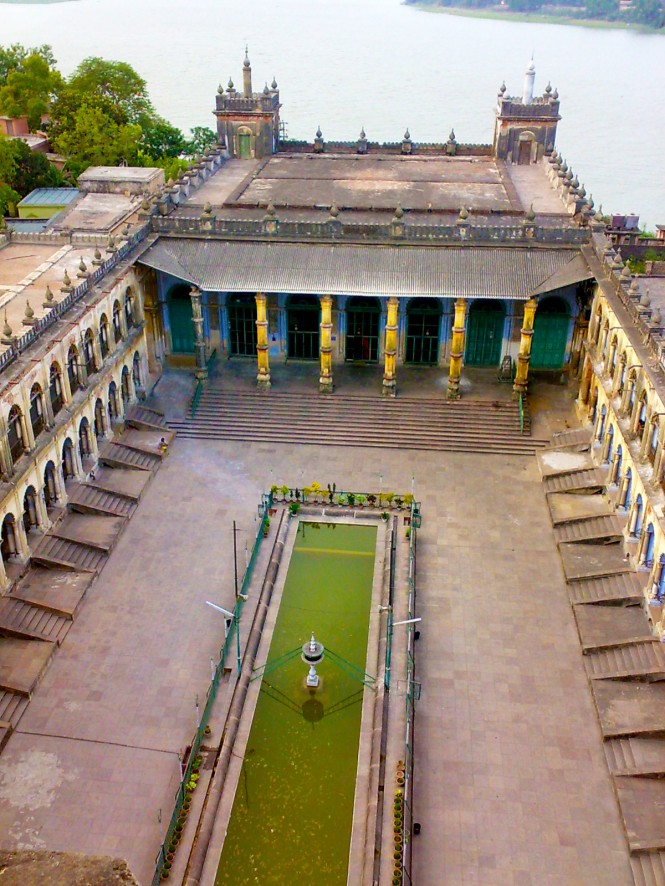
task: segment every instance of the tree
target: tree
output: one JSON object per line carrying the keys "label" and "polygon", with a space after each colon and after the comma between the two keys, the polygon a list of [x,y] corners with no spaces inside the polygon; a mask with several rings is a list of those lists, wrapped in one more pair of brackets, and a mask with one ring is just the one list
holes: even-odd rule
{"label": "tree", "polygon": [[141,137],[141,127],[135,124],[119,125],[96,105],[83,104],[74,117],[72,127],[59,134],[53,145],[56,151],[63,154],[68,158],[67,165],[75,177],[90,165],[117,165],[121,163],[132,165],[138,163],[138,149]]}
{"label": "tree", "polygon": [[49,111],[50,104],[57,90],[62,85],[62,79],[59,73],[51,68],[41,55],[33,53],[22,61],[20,68],[10,71],[0,91],[0,112],[12,117],[27,115],[30,129],[35,130],[40,127],[42,115]]}
{"label": "tree", "polygon": [[191,129],[191,137],[187,142],[185,150],[190,155],[198,155],[202,154],[205,148],[217,144],[217,134],[211,129],[207,127],[198,126]]}
{"label": "tree", "polygon": [[46,44],[37,47],[27,48],[19,44],[13,44],[7,47],[0,46],[0,86],[4,84],[10,72],[23,69],[23,65],[26,59],[32,55],[36,55],[42,58],[50,68],[55,69],[56,61],[50,46]]}
{"label": "tree", "polygon": [[13,178],[16,168],[15,156],[12,145],[12,141],[6,137],[3,133],[0,133],[0,183],[8,184]]}
{"label": "tree", "polygon": [[158,115],[143,121],[142,128],[142,136],[141,149],[154,158],[162,157],[175,158],[185,151],[188,144],[181,130],[173,126]]}
{"label": "tree", "polygon": [[44,154],[31,151],[28,145],[21,138],[11,140],[10,145],[14,156],[15,168],[13,174],[8,178],[8,182],[13,189],[23,197],[36,188],[49,188],[62,186],[63,178],[54,165],[50,163]]}
{"label": "tree", "polygon": [[126,62],[109,61],[96,57],[91,57],[84,60],[77,68],[69,79],[67,85],[67,91],[78,98],[79,103],[88,102],[93,95],[113,106],[121,117],[118,122],[142,125],[146,118],[151,118],[155,116],[148,94],[145,80]]}

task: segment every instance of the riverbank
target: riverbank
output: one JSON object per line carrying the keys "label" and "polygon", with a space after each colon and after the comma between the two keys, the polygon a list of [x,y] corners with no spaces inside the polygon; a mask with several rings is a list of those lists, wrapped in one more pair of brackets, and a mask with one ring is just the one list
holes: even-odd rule
{"label": "riverbank", "polygon": [[490,9],[471,9],[447,6],[426,2],[415,2],[406,4],[427,12],[440,13],[464,17],[527,23],[537,23],[574,26],[597,29],[625,30],[648,34],[665,34],[665,29],[656,29],[645,26],[620,22],[591,19],[583,19],[574,17],[532,13],[512,12],[502,12]]}

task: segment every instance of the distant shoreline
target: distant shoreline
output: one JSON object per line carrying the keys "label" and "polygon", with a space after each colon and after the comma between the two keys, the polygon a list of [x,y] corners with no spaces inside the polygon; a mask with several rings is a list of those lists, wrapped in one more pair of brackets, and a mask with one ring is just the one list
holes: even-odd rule
{"label": "distant shoreline", "polygon": [[616,29],[649,34],[665,34],[665,29],[657,29],[639,25],[595,19],[580,19],[573,17],[541,14],[535,13],[507,12],[499,12],[488,9],[471,9],[449,6],[426,2],[415,2],[405,4],[424,11],[467,17],[505,21],[514,21],[528,23],[539,23],[574,26],[601,29]]}

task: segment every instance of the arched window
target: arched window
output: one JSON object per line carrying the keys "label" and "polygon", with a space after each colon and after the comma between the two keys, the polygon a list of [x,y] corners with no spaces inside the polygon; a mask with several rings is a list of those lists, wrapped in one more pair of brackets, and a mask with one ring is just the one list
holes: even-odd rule
{"label": "arched window", "polygon": [[99,343],[102,360],[109,354],[109,326],[106,314],[102,314],[100,319],[99,334]]}
{"label": "arched window", "polygon": [[105,436],[106,431],[105,412],[103,402],[101,398],[97,398],[94,411],[94,428],[95,434],[98,439]]}
{"label": "arched window", "polygon": [[67,363],[67,371],[70,387],[72,394],[79,389],[81,383],[80,378],[79,370],[78,351],[75,345],[72,344],[68,350]]}
{"label": "arched window", "polygon": [[126,403],[129,401],[131,394],[130,388],[130,384],[129,371],[127,366],[124,366],[122,370],[121,379],[121,391],[123,402]]}
{"label": "arched window", "polygon": [[28,533],[32,530],[37,528],[39,523],[36,499],[36,492],[33,486],[29,486],[25,492],[23,506],[23,516],[24,528]]}
{"label": "arched window", "polygon": [[36,439],[43,429],[45,425],[44,414],[44,404],[41,386],[37,382],[31,387],[30,398],[30,418],[33,434]]}
{"label": "arched window", "polygon": [[609,322],[610,321],[606,320],[603,326],[603,332],[601,349],[601,353],[604,359],[609,337]]}
{"label": "arched window", "polygon": [[47,509],[57,504],[58,498],[57,488],[55,476],[55,465],[53,461],[49,461],[45,466],[44,475],[44,499],[47,506]]}
{"label": "arched window", "polygon": [[648,457],[651,463],[654,464],[658,447],[659,431],[659,421],[658,417],[655,417],[652,424],[649,442]]}
{"label": "arched window", "polygon": [[91,451],[90,431],[88,419],[85,416],[81,421],[79,427],[79,452],[82,459],[91,455]]}
{"label": "arched window", "polygon": [[621,369],[619,378],[618,383],[618,393],[621,397],[623,394],[625,386],[626,370],[627,359],[625,351],[620,357]]}
{"label": "arched window", "polygon": [[96,367],[94,349],[94,338],[92,329],[87,329],[84,336],[83,347],[84,363],[87,375],[90,376],[96,372]]}
{"label": "arched window", "polygon": [[620,499],[620,506],[624,508],[627,512],[631,505],[632,483],[632,469],[629,467],[626,472],[622,487],[622,495]]}
{"label": "arched window", "polygon": [[75,477],[76,472],[72,440],[68,437],[63,444],[62,455],[62,469],[63,479],[66,481],[71,478]]}
{"label": "arched window", "polygon": [[639,537],[642,528],[643,510],[643,502],[641,494],[638,494],[635,500],[633,518],[633,527],[630,533],[632,537]]}
{"label": "arched window", "polygon": [[606,453],[604,461],[605,463],[609,463],[611,461],[613,452],[613,447],[614,427],[610,424],[607,432],[606,449]]}
{"label": "arched window", "polygon": [[118,300],[116,300],[113,305],[112,320],[115,343],[119,343],[122,339],[122,333],[121,310],[120,304]]}
{"label": "arched window", "polygon": [[125,292],[124,297],[124,311],[127,329],[131,329],[135,325],[134,316],[134,297],[130,288],[128,287]]}
{"label": "arched window", "polygon": [[132,374],[132,378],[135,389],[141,386],[141,362],[139,353],[135,351],[133,358]]}
{"label": "arched window", "polygon": [[14,462],[25,452],[26,447],[23,433],[22,420],[22,414],[20,409],[17,405],[13,405],[9,411],[8,420],[8,439],[11,455]]}
{"label": "arched window", "polygon": [[616,334],[612,340],[610,352],[610,356],[609,365],[610,374],[613,376],[616,369],[618,346],[618,340]]}
{"label": "arched window", "polygon": [[621,444],[618,444],[615,457],[614,474],[613,482],[618,485],[621,481],[621,475],[623,455],[623,449]]}
{"label": "arched window", "polygon": [[646,530],[646,536],[644,545],[643,562],[645,566],[650,567],[653,565],[655,535],[653,523],[649,523]]}
{"label": "arched window", "polygon": [[605,404],[603,404],[601,408],[600,416],[599,420],[597,437],[598,441],[602,443],[604,436],[605,430],[605,426],[607,411]]}
{"label": "arched window", "polygon": [[12,513],[7,513],[2,523],[1,538],[1,552],[3,561],[7,562],[11,557],[15,557],[20,553],[19,548],[19,543],[16,522]]}
{"label": "arched window", "polygon": [[49,392],[54,416],[58,414],[62,408],[63,404],[63,392],[60,368],[58,362],[53,362],[50,367],[49,380]]}
{"label": "arched window", "polygon": [[117,397],[117,384],[113,381],[109,384],[108,395],[108,411],[111,421],[118,418],[119,414],[119,409]]}

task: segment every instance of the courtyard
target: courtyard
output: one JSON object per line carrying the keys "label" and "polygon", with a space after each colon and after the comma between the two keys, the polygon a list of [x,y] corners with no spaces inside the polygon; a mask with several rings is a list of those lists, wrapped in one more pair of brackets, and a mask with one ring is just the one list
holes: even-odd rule
{"label": "courtyard", "polygon": [[[234,596],[232,522],[237,520],[241,571],[256,530],[256,503],[273,483],[300,486],[316,481],[350,489],[372,489],[383,475],[383,489],[408,490],[414,481],[416,498],[422,502],[423,525],[418,535],[418,613],[422,618],[416,673],[423,689],[416,713],[415,817],[423,829],[415,840],[413,882],[421,886],[452,884],[567,886],[631,884],[627,847],[609,775],[535,457],[287,445],[178,439],[152,482],[0,759],[0,825],[9,848],[48,848],[125,857],[140,883],[148,883],[179,779],[178,757],[196,729],[196,698],[203,702],[224,629],[206,599],[231,608]],[[545,386],[535,393],[537,434],[542,437],[571,411],[566,389]],[[219,740],[221,722],[213,724],[213,737]],[[256,576],[268,557],[265,545]]]}

